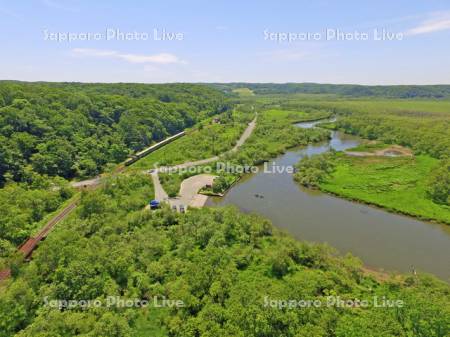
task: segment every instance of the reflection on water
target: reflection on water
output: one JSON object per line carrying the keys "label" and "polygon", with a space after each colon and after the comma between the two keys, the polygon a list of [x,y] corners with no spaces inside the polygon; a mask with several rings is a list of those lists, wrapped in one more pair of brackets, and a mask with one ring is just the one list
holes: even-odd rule
{"label": "reflection on water", "polygon": [[[222,198],[210,198],[209,205],[223,205],[232,204],[247,212],[256,212],[272,220],[275,226],[290,233],[299,239],[320,242],[326,242],[335,247],[342,253],[350,252],[363,260],[366,265],[378,268],[408,272],[413,268],[418,270],[432,273],[448,281],[450,277],[450,226],[427,223],[403,216],[389,213],[379,209],[338,198],[317,191],[313,191],[297,186],[290,173],[269,173],[262,171],[256,174],[246,176]],[[294,165],[304,156],[321,153],[333,148],[337,150],[343,150],[359,145],[359,138],[338,132],[333,132],[331,141],[300,148],[293,149],[268,164],[281,166]],[[299,123],[299,127],[313,127],[315,123]]]}

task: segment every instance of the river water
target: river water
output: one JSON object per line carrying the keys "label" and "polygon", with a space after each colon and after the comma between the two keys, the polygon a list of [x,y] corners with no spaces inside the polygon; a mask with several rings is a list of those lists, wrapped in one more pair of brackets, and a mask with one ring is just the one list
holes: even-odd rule
{"label": "river water", "polygon": [[[339,132],[333,132],[331,140],[326,142],[292,149],[267,164],[267,170],[261,169],[259,173],[247,175],[239,182],[222,198],[210,198],[208,202],[209,206],[235,205],[245,212],[256,212],[270,219],[276,227],[291,234],[298,239],[330,244],[343,254],[349,252],[362,259],[366,266],[387,271],[411,272],[413,269],[434,274],[444,280],[450,281],[450,226],[428,223],[404,216],[386,212],[380,209],[342,199],[317,191],[313,191],[300,187],[294,181],[291,173],[275,169],[294,165],[303,157],[328,151],[332,148],[339,151],[354,147],[360,143],[360,138]],[[314,127],[317,122],[298,123],[297,126],[305,128]]]}

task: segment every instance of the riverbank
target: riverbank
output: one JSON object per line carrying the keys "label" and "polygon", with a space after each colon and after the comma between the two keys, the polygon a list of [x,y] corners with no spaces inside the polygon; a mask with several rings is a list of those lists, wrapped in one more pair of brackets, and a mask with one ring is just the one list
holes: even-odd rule
{"label": "riverbank", "polygon": [[[260,170],[255,174],[247,174],[221,198],[213,197],[209,198],[207,205],[215,207],[229,205],[234,205],[246,213],[258,213],[270,219],[277,228],[290,233],[300,240],[325,243],[337,248],[341,254],[350,253],[361,258],[370,269],[381,270],[387,273],[394,271],[409,273],[414,269],[417,273],[430,272],[448,281],[450,276],[447,263],[441,257],[450,254],[450,226],[425,222],[413,217],[388,212],[384,209],[350,201],[345,198],[301,187],[293,181],[291,173],[270,173]],[[293,166],[305,157],[327,152],[332,148],[337,151],[346,151],[365,142],[359,137],[336,131],[331,133],[331,139],[300,147],[291,148],[269,162],[274,165],[284,167]],[[317,122],[309,122],[296,125],[300,128],[314,128]],[[264,198],[256,198],[255,194],[264,195]]]}
{"label": "riverbank", "polygon": [[428,156],[406,157],[390,157],[370,156],[366,157],[350,156],[343,154],[337,154],[333,160],[335,167],[333,173],[317,186],[321,191],[351,200],[379,207],[387,211],[414,217],[421,220],[450,225],[450,207],[433,202],[427,193],[428,177],[439,161]]}
{"label": "riverbank", "polygon": [[200,123],[191,129],[186,131],[186,136],[178,139],[163,147],[158,149],[134,164],[128,167],[128,170],[135,170],[139,171],[164,166],[171,167],[180,166],[215,157],[238,146],[240,139],[245,131],[248,123],[251,123],[254,117],[254,113],[247,113],[236,110],[235,109],[231,115],[221,116]]}
{"label": "riverbank", "polygon": [[[197,167],[204,168],[204,166],[217,161],[220,158],[218,154],[216,156],[195,161],[190,161],[177,165],[169,167],[161,167],[148,171],[151,175],[153,183],[155,187],[155,199],[159,201],[168,202],[172,208],[180,209],[187,205],[191,207],[203,207],[207,201],[208,197],[197,192],[207,186],[212,186],[217,176],[209,174],[198,174],[201,172],[190,172],[189,169]],[[258,114],[255,112],[255,117],[247,126],[234,146],[226,152],[219,155],[224,156],[236,153],[252,134],[256,126]],[[159,177],[160,171],[163,179],[161,184]],[[171,171],[175,171],[175,174],[170,174]],[[169,192],[166,192],[165,187],[169,189]],[[179,194],[178,191],[178,184],[179,186]]]}
{"label": "riverbank", "polygon": [[[250,168],[268,161],[284,153],[292,148],[322,141],[329,138],[329,133],[323,130],[315,129],[300,129],[294,126],[300,119],[304,123],[315,123],[316,119],[323,120],[329,118],[330,112],[317,112],[309,114],[301,111],[277,110],[266,110],[258,114],[258,124],[256,117],[250,122],[238,141],[232,149],[220,155],[195,162],[190,162],[165,168],[158,168],[159,176],[162,186],[170,197],[176,197],[179,193],[182,181],[194,175],[204,173],[210,173],[220,177],[215,181],[221,183],[220,192],[213,192],[211,187],[200,193],[212,196],[222,196],[239,181],[244,173],[238,173],[245,167]],[[213,165],[221,159],[225,165]],[[227,171],[236,167],[236,173]],[[186,169],[196,167],[193,171]],[[218,166],[227,166],[219,169]]]}
{"label": "riverbank", "polygon": [[[342,153],[325,156],[319,156],[316,161],[308,160],[308,165],[303,164],[301,168],[305,172],[299,172],[295,175],[298,182],[307,186],[317,188],[323,192],[352,201],[378,207],[390,212],[416,218],[420,220],[447,225],[450,224],[450,207],[444,204],[436,203],[429,194],[429,178],[433,173],[435,168],[439,166],[439,160],[426,155],[414,156],[412,150],[403,146],[388,144],[378,141],[361,140],[358,146],[347,149]],[[304,123],[298,126],[309,128],[325,124],[316,122],[317,123]]]}

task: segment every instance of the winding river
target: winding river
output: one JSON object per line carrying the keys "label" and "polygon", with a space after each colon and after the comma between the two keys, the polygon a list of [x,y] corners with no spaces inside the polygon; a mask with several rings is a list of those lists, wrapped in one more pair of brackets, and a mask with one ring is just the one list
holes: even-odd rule
{"label": "winding river", "polygon": [[[428,223],[404,216],[390,213],[377,208],[349,201],[316,191],[308,190],[297,185],[289,172],[278,172],[260,170],[259,173],[246,176],[238,183],[222,198],[210,198],[207,205],[216,206],[232,204],[247,212],[256,212],[270,219],[274,225],[299,239],[330,244],[344,254],[349,252],[362,259],[366,266],[387,271],[410,272],[414,270],[431,273],[450,282],[450,226]],[[305,156],[326,152],[332,148],[339,151],[353,147],[360,143],[360,138],[339,132],[333,132],[331,140],[305,147],[292,149],[267,164],[268,168],[292,166]],[[298,127],[309,128],[313,127],[319,122],[305,122],[297,124]]]}

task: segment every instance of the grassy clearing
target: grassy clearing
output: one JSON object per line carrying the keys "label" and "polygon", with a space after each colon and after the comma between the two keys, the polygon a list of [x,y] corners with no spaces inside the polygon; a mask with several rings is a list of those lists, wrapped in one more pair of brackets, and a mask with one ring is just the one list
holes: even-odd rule
{"label": "grassy clearing", "polygon": [[330,116],[330,113],[327,111],[322,111],[318,110],[313,112],[298,111],[294,110],[274,109],[271,109],[263,112],[264,118],[270,120],[278,122],[298,123],[299,122],[314,120],[326,118]]}
{"label": "grassy clearing", "polygon": [[159,173],[160,182],[164,189],[171,198],[179,195],[181,184],[184,180],[195,175],[204,173],[219,176],[215,180],[212,188],[204,188],[201,193],[209,195],[217,195],[223,193],[240,178],[241,174],[227,172],[216,163],[202,166],[197,166],[191,170],[188,170],[183,172]]}
{"label": "grassy clearing", "polygon": [[[283,152],[288,148],[299,145],[305,145],[310,142],[323,140],[327,137],[327,133],[322,130],[307,130],[295,127],[291,124],[298,122],[324,118],[329,116],[328,111],[315,111],[311,113],[300,111],[273,109],[263,111],[259,114],[258,121],[255,131],[247,141],[237,153],[226,155],[222,160],[233,165],[250,165],[259,164]],[[224,193],[243,174],[226,172],[217,170],[217,164],[213,163],[209,165],[201,166],[189,172],[160,173],[160,180],[163,187],[170,197],[178,195],[182,181],[194,175],[202,173],[209,173],[220,176],[216,180],[211,191],[204,191],[207,193]],[[177,142],[175,142],[166,146],[168,147]],[[192,136],[188,135],[185,138]]]}
{"label": "grassy clearing", "polygon": [[411,100],[389,99],[377,99],[372,100],[360,99],[362,100],[355,99],[353,100],[345,100],[326,103],[325,106],[330,106],[355,111],[370,113],[394,113],[398,115],[410,115],[414,114],[419,116],[429,116],[433,115],[435,117],[439,115],[447,117],[450,117],[450,101],[432,100]]}
{"label": "grassy clearing", "polygon": [[162,186],[168,195],[170,197],[174,197],[178,195],[179,193],[181,182],[189,177],[188,175],[175,173],[159,173],[159,179]]}
{"label": "grassy clearing", "polygon": [[245,163],[256,164],[260,163],[276,156],[295,146],[305,145],[309,143],[326,139],[328,132],[318,129],[304,129],[293,126],[292,124],[304,121],[316,120],[329,117],[330,113],[326,111],[317,110],[309,113],[304,111],[275,109],[269,109],[261,113],[255,132],[246,144],[244,145],[243,150],[250,150],[258,155],[260,160],[254,160],[253,162],[246,160]]}
{"label": "grassy clearing", "polygon": [[450,101],[398,100],[348,100],[346,101],[326,101],[319,103],[308,102],[310,106],[318,108],[331,109],[339,116],[336,127],[348,133],[358,135],[365,139],[376,140],[389,144],[396,144],[408,147],[416,154],[426,154],[438,159],[442,159],[450,156]]}
{"label": "grassy clearing", "polygon": [[329,130],[337,130],[337,126],[335,122],[322,122],[315,125],[318,127]]}
{"label": "grassy clearing", "polygon": [[450,207],[434,203],[427,194],[426,190],[428,176],[439,161],[428,156],[406,157],[350,157],[339,153],[336,158],[336,167],[334,173],[320,184],[320,189],[343,197],[380,206],[389,210],[422,218],[450,224]]}
{"label": "grassy clearing", "polygon": [[232,92],[238,94],[240,96],[253,96],[255,95],[253,91],[251,89],[247,88],[236,88],[238,89],[233,89]]}
{"label": "grassy clearing", "polygon": [[384,149],[390,146],[390,145],[381,142],[373,141],[367,141],[368,140],[365,141],[359,145],[348,150],[348,151],[355,152],[375,152],[375,151]]}
{"label": "grassy clearing", "polygon": [[220,117],[220,122],[216,123],[211,120],[199,125],[195,128],[187,131],[187,135],[159,149],[138,161],[130,167],[133,169],[147,169],[152,168],[156,165],[163,166],[173,165],[191,161],[209,158],[230,150],[236,143],[240,136],[247,126],[248,121],[254,116],[251,114],[246,114],[235,112],[232,116]]}

